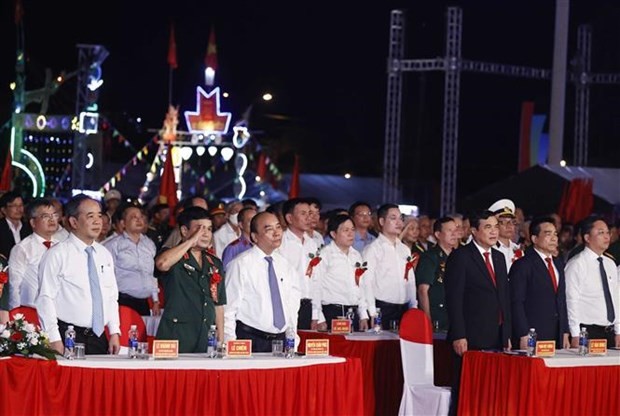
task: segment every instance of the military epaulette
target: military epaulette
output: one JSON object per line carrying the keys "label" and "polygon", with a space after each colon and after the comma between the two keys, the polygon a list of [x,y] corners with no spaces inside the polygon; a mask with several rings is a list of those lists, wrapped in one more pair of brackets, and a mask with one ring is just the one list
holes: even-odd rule
{"label": "military epaulette", "polygon": [[616,262],[615,255],[614,257],[611,253],[607,252],[604,252],[603,255],[609,258],[615,262]]}

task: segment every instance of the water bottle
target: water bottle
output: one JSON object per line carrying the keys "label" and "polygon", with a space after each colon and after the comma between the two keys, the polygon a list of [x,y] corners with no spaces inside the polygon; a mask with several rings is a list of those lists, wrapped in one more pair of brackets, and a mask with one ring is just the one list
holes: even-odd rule
{"label": "water bottle", "polygon": [[380,308],[376,308],[376,314],[374,320],[374,328],[373,328],[375,333],[381,333],[382,331],[382,316]]}
{"label": "water bottle", "polygon": [[65,333],[65,340],[64,344],[65,348],[64,353],[64,357],[71,360],[75,358],[75,344],[76,332],[73,325],[69,325]]}
{"label": "water bottle", "polygon": [[137,325],[131,325],[128,334],[128,358],[134,359],[138,357],[138,336]]}
{"label": "water bottle", "polygon": [[211,325],[209,330],[208,332],[207,355],[208,358],[216,358],[217,356],[217,340],[216,325]]}
{"label": "water bottle", "polygon": [[354,308],[348,308],[348,310],[346,316],[350,324],[350,333],[353,333],[354,329],[353,328],[353,324],[355,316],[353,309]]}
{"label": "water bottle", "polygon": [[581,329],[579,335],[579,347],[578,354],[582,356],[586,356],[588,353],[588,335],[587,331],[585,327],[581,327]]}
{"label": "water bottle", "polygon": [[534,328],[530,328],[529,331],[527,341],[527,356],[531,357],[535,355],[536,343],[537,339],[537,335]]}
{"label": "water bottle", "polygon": [[286,358],[293,358],[295,354],[295,342],[296,336],[295,331],[290,326],[286,331],[284,346],[285,359]]}

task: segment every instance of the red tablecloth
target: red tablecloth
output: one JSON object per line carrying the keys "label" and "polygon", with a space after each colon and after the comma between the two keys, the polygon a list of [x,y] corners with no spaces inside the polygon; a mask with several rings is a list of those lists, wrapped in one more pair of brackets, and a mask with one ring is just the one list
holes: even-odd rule
{"label": "red tablecloth", "polygon": [[620,362],[618,366],[547,367],[542,359],[472,351],[464,354],[459,401],[459,415],[472,415],[476,416],[493,415],[620,415]]}
{"label": "red tablecloth", "polygon": [[0,415],[147,415],[232,415],[236,414],[289,415],[363,414],[362,379],[360,360],[348,359],[343,363],[263,370],[172,370],[102,369],[58,366],[56,362],[19,358],[0,360],[0,384],[2,391],[0,402]]}
{"label": "red tablecloth", "polygon": [[326,333],[307,331],[298,331],[301,339],[300,351],[305,351],[305,339],[330,339],[330,355],[348,358],[356,357],[361,359],[364,384],[364,415],[397,415],[402,395],[404,380],[403,378],[399,339],[374,341],[347,341],[343,335],[334,335]]}

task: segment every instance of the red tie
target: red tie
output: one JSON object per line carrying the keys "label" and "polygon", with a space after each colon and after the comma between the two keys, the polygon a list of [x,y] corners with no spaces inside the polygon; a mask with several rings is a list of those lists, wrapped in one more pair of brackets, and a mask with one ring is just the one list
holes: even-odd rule
{"label": "red tie", "polygon": [[552,282],[554,289],[555,292],[557,292],[558,284],[557,285],[557,280],[551,257],[550,257],[545,258],[545,259],[547,263],[549,273],[551,277]]}
{"label": "red tie", "polygon": [[48,249],[51,247],[52,243],[52,241],[44,241],[43,243],[46,247]]}
{"label": "red tie", "polygon": [[491,263],[489,258],[490,252],[484,252],[483,254],[485,258],[485,262],[492,281],[494,285],[495,287],[496,285],[496,279],[494,271]]}

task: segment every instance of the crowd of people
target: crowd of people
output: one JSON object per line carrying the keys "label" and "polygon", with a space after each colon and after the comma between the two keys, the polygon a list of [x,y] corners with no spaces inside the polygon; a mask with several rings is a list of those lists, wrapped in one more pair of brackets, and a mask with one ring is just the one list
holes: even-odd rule
{"label": "crowd of people", "polygon": [[369,330],[380,310],[383,328],[394,327],[409,308],[421,308],[438,331],[447,331],[456,358],[453,397],[457,398],[461,358],[467,350],[525,349],[529,328],[535,328],[540,340],[555,340],[558,348],[576,347],[580,329],[584,326],[593,338],[606,338],[609,346],[620,347],[620,281],[618,226],[594,214],[577,224],[565,224],[557,214],[528,218],[511,200],[501,199],[486,209],[469,215],[456,213],[438,218],[405,216],[396,204],[387,203],[375,208],[359,200],[348,207],[324,212],[318,198],[295,198],[260,209],[254,200],[209,203],[199,195],[187,198],[171,209],[163,203],[147,209],[136,201],[125,201],[117,190],[110,190],[100,202],[80,193],[64,204],[55,199],[35,198],[25,205],[22,196],[13,191],[0,196],[0,267],[8,266],[9,280],[2,289],[0,320],[6,322],[10,310],[23,305],[36,308],[43,329],[49,334],[52,347],[62,353],[64,332],[69,324],[76,328],[78,341],[86,344],[87,354],[119,351],[119,305],[130,307],[142,315],[162,315],[156,338],[179,340],[179,352],[205,352],[209,327],[216,324],[218,340],[251,339],[253,352],[271,351],[271,341],[284,338],[287,329],[330,330],[332,320],[354,310],[354,330]]}

